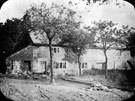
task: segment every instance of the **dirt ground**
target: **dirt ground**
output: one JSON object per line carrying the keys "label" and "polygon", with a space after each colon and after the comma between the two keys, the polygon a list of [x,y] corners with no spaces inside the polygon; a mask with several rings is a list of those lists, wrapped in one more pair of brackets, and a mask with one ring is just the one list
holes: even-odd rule
{"label": "dirt ground", "polygon": [[130,97],[133,94],[128,92],[115,89],[111,90],[112,91],[103,90],[91,89],[92,88],[88,85],[71,82],[60,80],[55,80],[57,81],[53,84],[50,84],[50,83],[46,81],[43,82],[39,81],[27,80],[9,79],[5,78],[0,84],[0,89],[6,97],[15,101],[121,101]]}

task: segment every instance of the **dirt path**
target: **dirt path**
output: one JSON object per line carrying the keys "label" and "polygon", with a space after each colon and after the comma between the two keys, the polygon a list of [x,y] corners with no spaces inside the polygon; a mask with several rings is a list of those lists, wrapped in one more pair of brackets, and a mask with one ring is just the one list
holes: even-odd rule
{"label": "dirt path", "polygon": [[[21,80],[10,79],[6,79],[5,81],[0,84],[0,86],[1,90],[6,97],[11,99],[15,101],[121,101],[121,98],[115,94],[114,94],[110,92],[100,91],[88,89],[88,86],[80,84],[72,83],[63,81],[59,81],[55,83],[57,84],[50,84],[47,82],[40,82]],[[119,93],[123,94],[123,99],[124,97],[126,98],[130,96],[128,92],[121,92]]]}

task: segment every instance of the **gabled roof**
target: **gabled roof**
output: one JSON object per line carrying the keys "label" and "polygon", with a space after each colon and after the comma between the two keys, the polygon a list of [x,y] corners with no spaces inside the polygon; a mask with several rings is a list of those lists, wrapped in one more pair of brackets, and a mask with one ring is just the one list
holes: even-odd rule
{"label": "gabled roof", "polygon": [[13,54],[12,54],[8,57],[6,58],[9,59],[13,58],[17,60],[25,58],[29,59],[33,58],[30,56],[32,56],[32,52],[33,48],[32,45],[28,45],[28,46]]}
{"label": "gabled roof", "polygon": [[[34,46],[38,47],[43,46],[47,47],[50,45],[48,44],[44,44],[40,43],[42,44],[38,43],[33,43],[29,45],[24,48],[23,48],[20,50],[14,53],[7,57],[7,59],[14,58],[20,59],[19,55],[22,54],[21,57],[23,58],[29,58],[29,53],[30,54],[32,54],[32,51],[35,47]],[[54,47],[56,46],[57,47],[67,47],[65,46],[54,44],[51,45]],[[25,54],[25,55],[24,56],[24,54]],[[27,56],[28,56],[28,57],[27,57]]]}
{"label": "gabled roof", "polygon": [[[45,33],[41,34],[43,35],[39,34],[39,31],[34,31],[36,32],[30,32],[30,37],[33,43],[36,44],[49,44],[49,39],[48,41],[47,37]],[[58,42],[57,41],[59,40],[55,41],[57,40],[52,40],[52,44],[57,44]]]}
{"label": "gabled roof", "polygon": [[[34,31],[36,32],[32,32],[29,34],[31,39],[33,43],[32,45],[37,46],[48,46],[49,44],[49,42],[46,36],[46,33],[43,33],[43,37],[40,33],[39,35],[39,31]],[[124,46],[121,47],[121,45],[116,45],[118,46],[113,45],[115,46],[108,48],[110,49],[123,50],[129,50],[129,47],[128,49]],[[52,46],[58,46],[63,47],[67,47],[67,45],[62,45],[58,44],[60,41],[60,39],[56,39],[58,40],[52,40]],[[103,49],[101,47],[101,43],[96,43],[96,45],[93,45],[89,48],[94,49]]]}

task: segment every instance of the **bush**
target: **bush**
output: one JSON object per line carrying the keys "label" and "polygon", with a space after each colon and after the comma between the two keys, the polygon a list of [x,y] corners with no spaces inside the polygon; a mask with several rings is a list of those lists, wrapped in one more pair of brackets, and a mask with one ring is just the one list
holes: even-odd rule
{"label": "bush", "polygon": [[94,75],[98,73],[94,70],[92,69],[89,70],[83,70],[83,75],[86,75],[84,76],[89,75]]}
{"label": "bush", "polygon": [[121,74],[118,74],[115,81],[118,85],[122,86],[127,85],[128,81],[126,76],[124,74],[120,73]]}
{"label": "bush", "polygon": [[120,73],[117,71],[113,70],[108,73],[108,78],[112,80],[113,81],[115,81],[117,79],[117,75]]}
{"label": "bush", "polygon": [[57,77],[55,78],[60,79],[64,77],[64,75],[63,74],[59,74],[55,76]]}
{"label": "bush", "polygon": [[128,79],[131,81],[129,82],[135,83],[135,71],[132,71],[128,77]]}
{"label": "bush", "polygon": [[65,76],[75,76],[75,74],[73,73],[65,73]]}
{"label": "bush", "polygon": [[28,75],[18,74],[5,74],[5,78],[6,77],[13,79],[29,79]]}
{"label": "bush", "polygon": [[37,80],[42,80],[47,79],[48,75],[46,75],[43,73],[32,73],[30,76],[29,74],[30,78]]}
{"label": "bush", "polygon": [[90,69],[88,70],[83,70],[83,75],[104,75],[105,74],[105,70],[94,69]]}
{"label": "bush", "polygon": [[128,82],[128,80],[126,74],[125,74],[121,71],[115,70],[111,70],[113,71],[108,72],[108,79],[112,80],[112,81],[121,86],[125,86]]}

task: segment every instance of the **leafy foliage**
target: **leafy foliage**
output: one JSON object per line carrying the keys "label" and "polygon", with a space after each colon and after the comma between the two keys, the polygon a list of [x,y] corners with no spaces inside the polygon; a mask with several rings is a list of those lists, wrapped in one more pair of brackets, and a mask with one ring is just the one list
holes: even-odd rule
{"label": "leafy foliage", "polygon": [[[72,51],[76,54],[84,55],[82,54],[86,51],[85,50],[89,44],[93,41],[93,36],[88,34],[88,33],[83,30],[77,29],[79,30],[72,30],[71,33],[66,34],[68,33],[63,34],[62,38],[61,36],[61,40],[60,44],[64,44],[65,45],[69,48],[73,50]],[[81,54],[80,52],[81,50]]]}
{"label": "leafy foliage", "polygon": [[66,28],[70,28],[78,26],[78,24],[73,22],[72,19],[75,12],[70,9],[66,9],[68,8],[61,6],[57,6],[56,4],[52,4],[49,8],[45,3],[43,3],[39,6],[34,5],[30,8],[32,9],[27,10],[25,17],[26,23],[27,24],[29,29],[33,31],[39,30],[38,31],[40,32],[36,34],[40,34],[45,40],[45,36],[46,37],[51,40],[51,39],[55,39],[55,37],[56,37],[61,33],[63,33],[63,31],[67,31]]}
{"label": "leafy foliage", "polygon": [[135,28],[133,27],[126,26],[122,26],[122,30],[121,28],[120,31],[124,36],[123,38],[124,40],[123,41],[126,46],[132,48],[130,47],[134,47],[134,41],[135,43],[134,39],[135,33]]}
{"label": "leafy foliage", "polygon": [[1,38],[0,36],[2,42],[1,43],[2,48],[4,48],[4,50],[10,52],[8,51],[13,52],[18,43],[22,41],[23,37],[27,32],[28,34],[28,31],[25,27],[23,21],[20,19],[14,18],[11,20],[8,19],[2,26],[1,34]]}
{"label": "leafy foliage", "polygon": [[134,57],[135,55],[135,50],[134,52],[135,46],[135,28],[133,27],[126,26],[122,26],[122,27],[119,31],[120,34],[124,36],[121,38],[121,44],[125,45],[127,49],[128,48],[129,49],[132,57]]}
{"label": "leafy foliage", "polygon": [[107,55],[107,50],[111,48],[112,47],[118,47],[118,44],[120,47],[121,40],[123,37],[123,33],[120,33],[119,29],[118,31],[117,29],[115,25],[117,25],[111,21],[101,21],[101,20],[98,22],[93,22],[94,26],[93,27],[87,26],[89,27],[85,27],[86,29],[95,35],[94,42],[95,40],[96,46],[97,44],[99,48],[100,47],[103,51],[105,56],[105,64],[106,76],[107,78],[107,64],[108,60]]}
{"label": "leafy foliage", "polygon": [[[21,49],[22,46],[22,41],[25,40],[26,40],[28,41],[25,41],[25,45],[24,43],[23,46],[26,45],[30,44],[29,43],[30,41],[27,40],[27,39],[29,38],[25,39],[24,39],[27,33],[29,33],[29,32],[26,28],[22,19],[20,19],[14,18],[10,20],[8,19],[3,25],[1,22],[0,27],[1,30],[0,31],[1,35],[0,40],[0,55],[2,58],[0,59],[0,63],[1,71],[5,70],[6,66],[5,61],[6,57],[19,49]],[[26,42],[28,42],[27,44]]]}
{"label": "leafy foliage", "polygon": [[77,57],[78,56],[74,53],[73,52],[71,49],[65,48],[65,54],[63,55],[65,55],[63,59],[65,61],[67,61],[71,63],[75,62],[76,64],[78,62]]}
{"label": "leafy foliage", "polygon": [[74,19],[73,20],[73,16],[75,13],[74,11],[65,7],[56,5],[57,4],[53,4],[50,6],[48,6],[44,3],[43,2],[40,6],[34,5],[28,10],[27,11],[24,17],[26,24],[29,29],[29,30],[34,32],[38,31],[38,33],[34,33],[34,35],[35,35],[39,34],[42,38],[42,43],[46,43],[46,40],[50,41],[49,42],[50,59],[50,64],[51,78],[51,82],[53,82],[53,67],[52,60],[53,56],[52,49],[52,41],[57,40],[62,33],[69,33],[70,30],[79,26],[79,23],[76,23]]}
{"label": "leafy foliage", "polygon": [[93,22],[94,26],[92,27],[89,26],[85,28],[87,29],[87,30],[94,34],[95,34],[95,40],[94,38],[96,44],[97,43],[101,49],[106,50],[110,48],[111,47],[115,47],[113,46],[117,45],[121,38],[121,37],[118,32],[117,28],[115,27],[116,23],[115,25],[112,21],[101,21],[101,20],[98,22]]}
{"label": "leafy foliage", "polygon": [[[117,6],[118,4],[119,6],[119,4],[118,0],[86,0],[87,2],[87,4],[97,3],[98,2],[101,4],[106,4],[110,2],[115,1]],[[135,7],[135,3],[133,1],[129,0],[122,0],[125,1],[131,4]],[[83,1],[84,1],[85,0],[83,0]]]}
{"label": "leafy foliage", "polygon": [[92,44],[93,40],[93,36],[92,35],[87,33],[86,31],[79,29],[77,30],[73,30],[69,32],[71,33],[66,33],[61,36],[61,40],[60,44],[66,45],[66,49],[67,48],[77,55],[80,54],[78,55],[82,55],[86,52],[85,51],[89,46],[89,44]]}
{"label": "leafy foliage", "polygon": [[66,33],[61,36],[61,40],[60,44],[65,45],[66,45],[65,51],[66,49],[65,59],[63,60],[68,60],[70,62],[74,62],[72,61],[77,62],[78,62],[79,70],[80,73],[79,74],[81,75],[80,58],[80,56],[81,56],[85,53],[87,48],[88,48],[90,44],[92,44],[94,36],[93,38],[93,35],[89,34],[85,31],[81,29],[72,29],[74,30],[70,31],[70,33]]}

